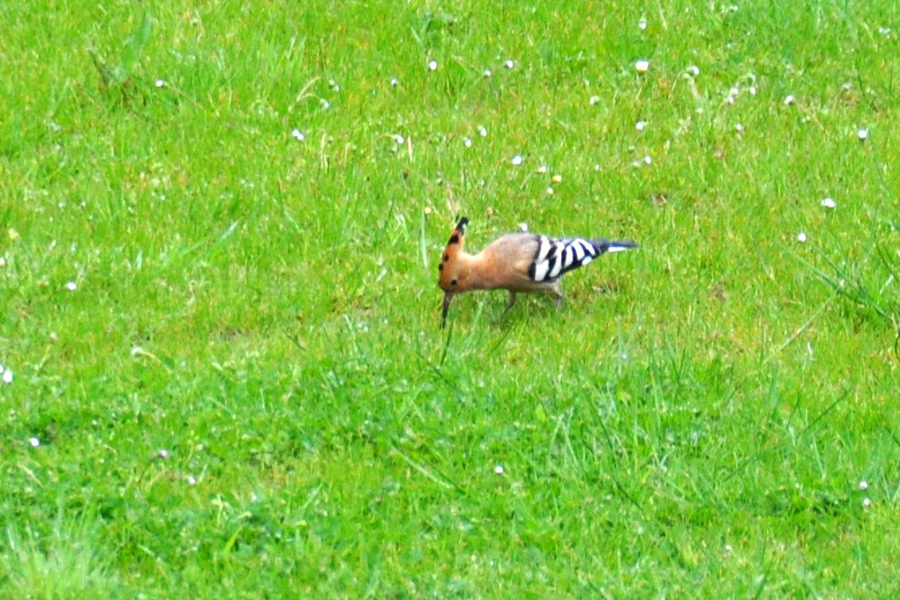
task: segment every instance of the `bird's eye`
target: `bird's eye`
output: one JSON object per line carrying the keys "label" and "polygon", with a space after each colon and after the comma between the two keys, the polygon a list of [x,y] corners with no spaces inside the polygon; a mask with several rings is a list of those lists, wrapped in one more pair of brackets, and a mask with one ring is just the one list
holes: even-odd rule
{"label": "bird's eye", "polygon": [[458,283],[459,282],[455,279],[454,279],[450,282],[452,286],[456,286]]}

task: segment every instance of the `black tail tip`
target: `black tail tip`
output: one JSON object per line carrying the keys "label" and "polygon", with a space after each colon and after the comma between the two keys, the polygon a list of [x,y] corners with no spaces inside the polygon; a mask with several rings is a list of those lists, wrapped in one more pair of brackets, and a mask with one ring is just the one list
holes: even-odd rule
{"label": "black tail tip", "polygon": [[460,230],[460,231],[464,232],[466,227],[470,220],[466,217],[462,217],[459,221],[456,227],[456,229]]}

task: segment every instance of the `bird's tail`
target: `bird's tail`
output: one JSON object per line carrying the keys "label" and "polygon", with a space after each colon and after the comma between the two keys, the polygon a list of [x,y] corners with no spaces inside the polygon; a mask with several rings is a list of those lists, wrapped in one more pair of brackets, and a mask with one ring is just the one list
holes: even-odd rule
{"label": "bird's tail", "polygon": [[629,240],[625,241],[612,241],[604,239],[600,239],[596,240],[592,240],[593,245],[596,247],[601,254],[609,252],[618,252],[637,248],[639,247],[637,243]]}

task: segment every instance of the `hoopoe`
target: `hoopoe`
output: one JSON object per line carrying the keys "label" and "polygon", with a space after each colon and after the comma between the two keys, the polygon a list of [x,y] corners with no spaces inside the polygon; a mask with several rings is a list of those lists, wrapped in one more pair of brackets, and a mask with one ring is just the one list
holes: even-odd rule
{"label": "hoopoe", "polygon": [[465,237],[468,218],[462,217],[453,231],[439,266],[439,287],[445,291],[441,327],[445,324],[451,301],[456,294],[476,290],[506,289],[510,294],[507,311],[516,303],[516,293],[548,291],[556,296],[558,308],[562,306],[563,298],[560,282],[565,273],[587,264],[604,253],[628,250],[639,246],[633,241],[611,241],[604,239],[570,238],[556,238],[524,232],[511,233],[501,236],[476,255],[465,252]]}

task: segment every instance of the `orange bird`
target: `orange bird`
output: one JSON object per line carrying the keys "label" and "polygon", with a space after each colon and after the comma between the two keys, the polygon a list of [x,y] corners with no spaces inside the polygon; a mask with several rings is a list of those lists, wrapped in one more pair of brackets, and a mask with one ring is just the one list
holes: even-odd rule
{"label": "orange bird", "polygon": [[506,289],[510,295],[507,310],[514,306],[517,292],[551,292],[557,299],[557,307],[562,307],[563,295],[560,284],[563,274],[587,264],[604,253],[622,251],[639,247],[634,241],[611,241],[604,239],[572,238],[551,238],[547,236],[523,232],[504,234],[475,255],[465,252],[465,237],[468,218],[462,217],[453,231],[439,266],[439,287],[445,291],[441,327],[445,324],[451,301],[456,294],[476,290]]}

